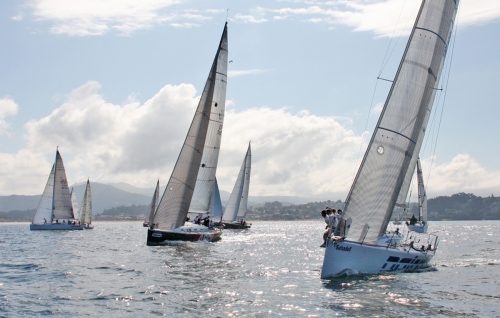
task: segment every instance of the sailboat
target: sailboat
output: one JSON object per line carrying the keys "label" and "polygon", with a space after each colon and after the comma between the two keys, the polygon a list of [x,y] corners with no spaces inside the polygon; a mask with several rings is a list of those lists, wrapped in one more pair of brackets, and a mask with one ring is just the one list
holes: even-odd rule
{"label": "sailboat", "polygon": [[158,179],[157,183],[150,206],[150,210],[149,214],[146,214],[143,224],[144,227],[149,227],[149,224],[153,224],[154,214],[159,202],[159,181]]}
{"label": "sailboat", "polygon": [[45,188],[30,226],[30,230],[81,230],[84,228],[75,221],[74,211],[65,171],[61,155],[57,148],[56,153],[56,157],[47,181]]}
{"label": "sailboat", "polygon": [[428,267],[437,247],[438,237],[430,234],[420,237],[410,235],[402,242],[395,244],[383,244],[376,241],[385,234],[400,191],[407,174],[413,172],[416,166],[410,166],[415,162],[418,155],[434,99],[436,86],[442,68],[458,6],[458,0],[423,0],[397,72],[378,122],[345,203],[344,213],[335,232],[327,241],[321,275],[323,279],[352,274],[374,274],[390,271],[411,271]]}
{"label": "sailboat", "polygon": [[423,179],[423,175],[420,161],[418,158],[417,163],[417,172],[418,194],[418,206],[419,216],[417,220],[414,216],[407,222],[407,226],[409,231],[413,231],[419,233],[426,233],[428,228],[427,215],[427,198]]}
{"label": "sailboat", "polygon": [[74,213],[74,215],[75,219],[79,220],[80,219],[79,212],[78,200],[74,191],[74,189],[72,186],[71,191],[71,200]]}
{"label": "sailboat", "polygon": [[[188,212],[198,207],[198,201],[192,201],[197,186],[203,194],[201,197],[207,197],[206,202],[210,200],[215,178],[215,171],[217,164],[218,153],[208,155],[210,147],[218,147],[216,136],[220,136],[222,132],[223,111],[218,110],[225,108],[225,97],[227,77],[228,50],[227,31],[227,22],[226,22],[210,72],[194,116],[178,158],[149,228],[147,239],[147,245],[159,245],[168,244],[173,241],[219,241],[222,233],[221,229],[208,227],[204,225],[186,222]],[[203,178],[201,174],[207,172],[207,178]],[[201,191],[200,187],[205,187],[209,190]],[[213,172],[213,178],[210,177]]]}
{"label": "sailboat", "polygon": [[234,186],[222,218],[223,222],[224,228],[229,229],[243,229],[250,228],[251,224],[246,222],[245,218],[248,210],[247,208],[249,189],[251,166],[251,146],[249,143],[247,151]]}
{"label": "sailboat", "polygon": [[87,180],[82,206],[80,212],[80,222],[84,229],[93,229],[92,220],[92,202],[91,189],[89,180]]}

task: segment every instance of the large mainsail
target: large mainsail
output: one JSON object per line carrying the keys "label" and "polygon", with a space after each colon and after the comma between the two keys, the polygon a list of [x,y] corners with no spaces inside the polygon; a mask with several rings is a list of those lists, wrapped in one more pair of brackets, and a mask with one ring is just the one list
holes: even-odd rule
{"label": "large mainsail", "polygon": [[92,202],[91,189],[90,184],[88,179],[87,182],[86,187],[85,189],[83,202],[80,214],[80,222],[83,224],[91,224],[92,218]]}
{"label": "large mainsail", "polygon": [[[216,82],[226,81],[225,71],[227,68],[227,57],[222,61],[218,58],[222,54],[227,56],[227,22],[226,24],[219,45],[217,52],[201,97],[194,116],[183,145],[154,217],[153,228],[163,230],[170,230],[178,227],[184,224],[186,217],[188,213],[202,159],[210,121],[212,120],[212,113],[219,105],[220,100],[215,99],[221,97],[215,95]],[[220,74],[221,70],[225,72]],[[211,193],[211,187],[208,192]],[[218,63],[225,64],[222,66]]]}
{"label": "large mainsail", "polygon": [[250,169],[251,151],[249,143],[247,151],[234,186],[224,212],[223,220],[228,222],[232,222],[236,220],[240,213],[240,209],[242,210],[242,214],[246,214],[247,206],[247,200],[249,187],[248,183],[250,179],[250,171],[246,169]]}
{"label": "large mainsail", "polygon": [[50,173],[45,187],[35,214],[32,223],[34,224],[38,224],[51,223],[52,219],[53,198],[54,186],[55,164],[53,164],[52,168]]}
{"label": "large mainsail", "polygon": [[70,192],[62,159],[58,150],[57,149],[56,154],[55,169],[53,195],[53,219],[73,219],[74,217],[73,208],[71,200],[71,196]]}
{"label": "large mainsail", "polygon": [[385,233],[391,215],[411,164],[412,159],[419,149],[419,140],[425,131],[435,95],[435,90],[441,71],[458,5],[458,0],[428,1],[424,0],[412,31],[404,54],[385,104],[369,145],[348,196],[343,217],[353,219],[346,238],[356,241],[375,241]]}
{"label": "large mainsail", "polygon": [[189,212],[204,213],[209,211],[210,202],[215,181],[216,170],[218,161],[221,139],[225,108],[227,77],[228,54],[227,31],[227,26],[225,26],[219,47],[219,51],[216,58],[216,65],[214,85],[212,96],[207,96],[207,102],[211,102],[213,106],[210,115],[210,119],[202,157],[197,177],[194,191],[189,210]]}
{"label": "large mainsail", "polygon": [[417,171],[418,189],[418,193],[419,215],[419,221],[427,222],[427,198],[423,179],[423,175],[420,160],[419,158],[417,161]]}

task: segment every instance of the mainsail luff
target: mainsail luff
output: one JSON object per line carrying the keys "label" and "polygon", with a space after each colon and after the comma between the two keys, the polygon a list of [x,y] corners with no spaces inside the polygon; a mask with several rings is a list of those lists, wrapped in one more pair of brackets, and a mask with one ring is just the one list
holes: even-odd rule
{"label": "mainsail luff", "polygon": [[56,154],[53,195],[53,219],[73,219],[74,217],[73,209],[71,201],[71,196],[62,159],[58,150],[57,149]]}
{"label": "mainsail luff", "polygon": [[227,25],[226,23],[220,42],[215,65],[216,65],[213,94],[209,99],[213,106],[210,115],[210,119],[202,157],[190,206],[189,212],[205,213],[209,211],[211,197],[214,186],[220,147],[225,108],[228,56]]}
{"label": "mainsail luff", "polygon": [[345,218],[351,218],[352,222],[347,237],[354,241],[375,241],[384,234],[406,175],[419,142],[420,135],[424,132],[429,118],[426,114],[431,108],[435,93],[434,89],[438,81],[457,9],[458,0],[430,1],[423,0],[401,62],[382,112],[346,201]]}
{"label": "mainsail luff", "polygon": [[47,182],[41,197],[35,214],[32,221],[33,224],[38,224],[51,223],[53,215],[52,210],[53,212],[53,198],[55,170],[55,162],[52,166],[51,171],[47,180]]}
{"label": "mainsail luff", "polygon": [[248,199],[250,179],[251,169],[251,147],[250,142],[247,151],[244,162],[245,162],[245,168],[243,180],[243,185],[239,207],[237,215],[237,219],[245,219],[248,208]]}
{"label": "mainsail luff", "polygon": [[157,180],[157,183],[153,196],[150,206],[150,211],[149,215],[145,218],[145,222],[146,222],[150,225],[152,225],[154,221],[154,218],[156,210],[158,205],[159,197],[159,180]]}
{"label": "mainsail luff", "polygon": [[202,157],[213,105],[212,101],[213,97],[217,70],[218,59],[221,49],[221,43],[227,43],[227,23],[226,23],[219,46],[200,100],[180,153],[161,199],[154,218],[153,229],[170,230],[183,225],[187,216],[195,185]]}
{"label": "mainsail luff", "polygon": [[418,192],[419,214],[419,220],[425,222],[427,222],[427,198],[423,179],[423,175],[420,160],[419,158],[417,161],[417,172],[418,188]]}

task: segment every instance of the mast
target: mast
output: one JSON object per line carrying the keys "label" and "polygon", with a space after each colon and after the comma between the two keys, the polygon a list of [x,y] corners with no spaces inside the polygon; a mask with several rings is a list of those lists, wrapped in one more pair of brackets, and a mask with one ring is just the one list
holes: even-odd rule
{"label": "mast", "polygon": [[415,154],[417,154],[427,125],[435,94],[435,88],[441,71],[458,5],[458,0],[427,1],[423,0],[401,61],[383,109],[362,162],[347,198],[343,217],[352,219],[347,238],[354,241],[375,241],[384,234],[393,211],[399,194]]}
{"label": "mast", "polygon": [[224,63],[223,70],[227,69],[227,24],[226,22],[216,55],[213,62],[207,81],[194,116],[178,158],[154,216],[153,229],[170,230],[178,227],[184,224],[189,208],[193,194],[198,174],[200,168],[212,112],[218,102],[214,97],[214,92],[217,81],[226,81],[225,73],[219,75],[220,65]]}

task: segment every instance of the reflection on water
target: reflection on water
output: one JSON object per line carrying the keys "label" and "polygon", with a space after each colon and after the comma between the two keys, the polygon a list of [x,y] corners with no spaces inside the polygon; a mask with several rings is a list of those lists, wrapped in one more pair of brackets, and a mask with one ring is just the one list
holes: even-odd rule
{"label": "reflection on water", "polygon": [[476,316],[481,317],[500,316],[500,249],[500,222],[433,222],[429,230],[438,232],[441,238],[440,247],[434,259],[434,270],[421,273],[346,277],[325,281],[319,279],[324,250],[320,248],[323,223],[319,221],[274,222],[255,222],[250,230],[224,232],[222,241],[215,243],[185,243],[168,246],[149,247],[145,245],[146,232],[141,223],[97,223],[93,231],[53,232],[30,232],[27,224],[0,224],[0,316],[15,317],[49,316],[60,317],[137,317],[138,313],[147,316],[269,317],[273,316],[296,317],[321,317],[330,316],[351,317]]}

